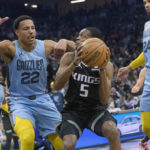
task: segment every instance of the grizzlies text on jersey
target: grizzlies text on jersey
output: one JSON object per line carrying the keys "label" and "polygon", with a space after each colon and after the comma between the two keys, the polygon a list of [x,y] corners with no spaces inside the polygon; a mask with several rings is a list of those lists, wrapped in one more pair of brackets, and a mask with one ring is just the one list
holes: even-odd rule
{"label": "grizzlies text on jersey", "polygon": [[43,94],[45,93],[46,85],[47,71],[46,73],[47,66],[47,62],[46,58],[45,53],[44,41],[36,40],[36,43],[34,48],[31,52],[27,52],[23,50],[23,48],[19,45],[18,41],[14,41],[14,43],[16,47],[16,53],[12,61],[9,65],[9,79],[10,85],[9,90],[12,95],[19,96],[26,96]]}

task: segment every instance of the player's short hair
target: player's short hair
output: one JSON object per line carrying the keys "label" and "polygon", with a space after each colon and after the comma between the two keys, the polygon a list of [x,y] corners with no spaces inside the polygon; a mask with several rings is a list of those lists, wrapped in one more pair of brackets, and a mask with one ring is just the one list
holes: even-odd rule
{"label": "player's short hair", "polygon": [[103,34],[102,33],[98,28],[94,27],[86,27],[85,29],[89,31],[91,33],[91,37],[100,38],[98,39],[103,39]]}
{"label": "player's short hair", "polygon": [[18,17],[17,17],[14,22],[13,25],[13,27],[14,31],[18,29],[20,22],[24,20],[28,20],[28,19],[33,21],[34,22],[32,17],[27,15],[22,15]]}

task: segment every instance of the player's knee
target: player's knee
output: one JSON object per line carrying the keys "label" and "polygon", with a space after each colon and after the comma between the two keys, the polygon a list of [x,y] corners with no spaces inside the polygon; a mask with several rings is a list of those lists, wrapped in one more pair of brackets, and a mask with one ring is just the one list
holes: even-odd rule
{"label": "player's knee", "polygon": [[117,127],[115,123],[111,121],[106,122],[103,126],[102,131],[105,137],[110,141],[111,141],[115,140],[119,138],[119,135]]}
{"label": "player's knee", "polygon": [[68,136],[64,136],[63,141],[63,150],[74,150],[75,144],[76,146],[77,137],[74,135],[66,135]]}
{"label": "player's knee", "polygon": [[63,141],[63,150],[74,150],[75,144],[73,142],[67,141]]}
{"label": "player's knee", "polygon": [[19,138],[22,144],[25,145],[33,145],[34,144],[34,140],[35,136],[34,131],[33,129],[26,129],[21,133],[20,134]]}

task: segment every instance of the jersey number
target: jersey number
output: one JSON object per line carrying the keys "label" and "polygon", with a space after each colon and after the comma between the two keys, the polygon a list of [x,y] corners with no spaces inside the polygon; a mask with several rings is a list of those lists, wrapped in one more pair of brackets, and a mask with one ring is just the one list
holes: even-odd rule
{"label": "jersey number", "polygon": [[149,48],[150,50],[150,40],[148,40],[148,43],[146,40],[143,44],[143,49],[145,53],[146,53]]}
{"label": "jersey number", "polygon": [[83,97],[88,97],[88,91],[89,85],[83,84],[81,84],[80,89],[80,96]]}
{"label": "jersey number", "polygon": [[25,72],[21,74],[22,78],[21,80],[21,84],[28,84],[32,83],[30,84],[34,83],[38,83],[39,81],[39,74],[40,76],[39,72],[34,72],[28,73],[30,72]]}

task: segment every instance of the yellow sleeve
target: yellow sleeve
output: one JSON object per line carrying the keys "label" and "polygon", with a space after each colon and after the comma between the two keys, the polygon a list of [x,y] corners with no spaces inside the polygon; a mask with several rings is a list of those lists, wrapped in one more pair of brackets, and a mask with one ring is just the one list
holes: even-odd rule
{"label": "yellow sleeve", "polygon": [[145,64],[145,62],[144,53],[142,52],[138,57],[129,64],[132,69],[138,68],[139,67]]}
{"label": "yellow sleeve", "polygon": [[9,113],[8,110],[8,104],[6,103],[4,104],[2,104],[1,107],[5,112]]}

